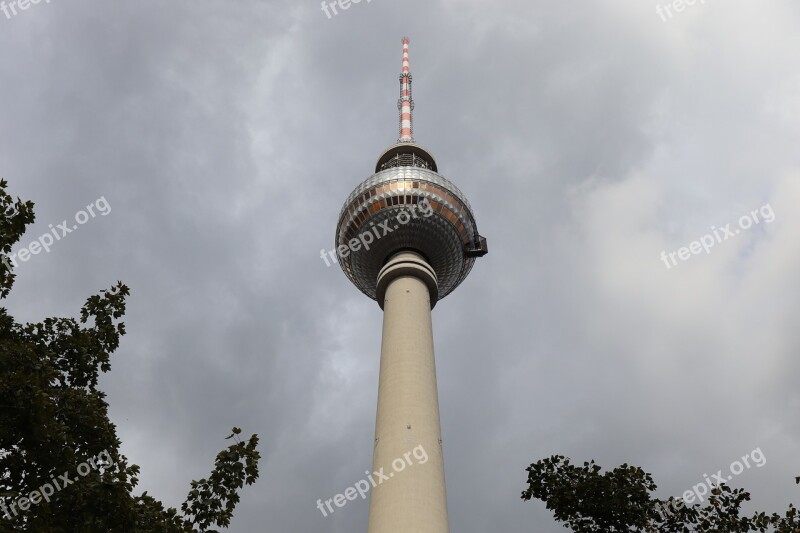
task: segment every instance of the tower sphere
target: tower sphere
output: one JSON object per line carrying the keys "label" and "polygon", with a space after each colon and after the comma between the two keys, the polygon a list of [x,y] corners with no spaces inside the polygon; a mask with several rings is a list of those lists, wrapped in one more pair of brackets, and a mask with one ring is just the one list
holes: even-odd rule
{"label": "tower sphere", "polygon": [[[408,67],[408,39],[404,39],[403,73],[400,77],[401,97],[397,104],[401,112],[399,141],[384,151],[378,159],[374,174],[357,186],[346,200],[340,214],[335,237],[340,259],[339,263],[347,276],[364,294],[384,305],[377,297],[378,273],[394,254],[404,251],[418,252],[435,271],[438,286],[438,299],[445,297],[467,277],[476,258],[487,253],[486,239],[479,235],[471,207],[465,196],[452,182],[440,175],[432,154],[413,141],[411,113],[413,102],[411,98],[411,77]],[[431,294],[431,307],[436,304],[437,295]]]}

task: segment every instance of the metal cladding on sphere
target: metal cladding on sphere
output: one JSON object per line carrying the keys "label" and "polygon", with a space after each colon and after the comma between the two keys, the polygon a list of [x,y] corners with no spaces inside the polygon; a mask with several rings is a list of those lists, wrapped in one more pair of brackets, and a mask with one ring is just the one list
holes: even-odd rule
{"label": "metal cladding on sphere", "polygon": [[[341,251],[339,262],[346,275],[359,289],[372,299],[377,299],[377,283],[379,272],[393,255],[402,251],[418,252],[434,270],[438,281],[438,299],[444,298],[466,278],[477,258],[487,253],[486,239],[479,235],[473,214],[465,195],[451,182],[439,174],[435,160],[428,151],[413,141],[412,114],[414,104],[411,95],[411,78],[408,53],[409,39],[403,38],[403,69],[400,77],[401,97],[398,102],[400,113],[400,136],[398,143],[386,149],[378,159],[374,174],[354,189],[342,207],[336,231],[336,246]],[[431,306],[435,305],[437,298],[431,297]]]}

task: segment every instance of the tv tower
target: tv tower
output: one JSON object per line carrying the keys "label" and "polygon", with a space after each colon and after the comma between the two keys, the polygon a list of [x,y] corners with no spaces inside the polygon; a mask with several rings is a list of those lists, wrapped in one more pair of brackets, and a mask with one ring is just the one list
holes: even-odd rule
{"label": "tv tower", "polygon": [[[402,72],[400,76],[401,92],[398,104],[400,123],[398,140],[378,157],[374,174],[358,185],[346,200],[340,214],[335,236],[337,249],[350,252],[340,254],[340,266],[351,282],[369,297],[376,300],[384,312],[377,411],[372,471],[384,470],[392,478],[374,486],[370,498],[368,533],[449,533],[444,470],[433,343],[431,312],[436,303],[454,290],[467,277],[477,257],[487,254],[487,240],[480,236],[469,204],[464,194],[452,183],[440,175],[433,155],[414,141],[412,83],[409,62],[409,38],[403,38]],[[408,466],[401,472],[392,471],[392,463],[422,445],[428,456],[427,463]]]}

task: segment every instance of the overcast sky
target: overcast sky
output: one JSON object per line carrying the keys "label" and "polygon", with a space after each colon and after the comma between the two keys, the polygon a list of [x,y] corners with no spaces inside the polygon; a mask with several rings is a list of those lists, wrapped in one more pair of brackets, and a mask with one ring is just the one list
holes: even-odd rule
{"label": "overcast sky", "polygon": [[[676,496],[759,447],[767,464],[746,469],[731,482],[754,493],[752,510],[782,511],[798,499],[800,428],[800,277],[800,4],[793,0],[762,2],[709,0],[658,15],[656,1],[365,0],[328,18],[317,0],[263,2],[50,0],[0,18],[0,176],[8,180],[11,194],[35,202],[36,219],[17,249],[104,197],[112,211],[98,215],[17,268],[17,283],[6,305],[19,321],[76,315],[87,297],[121,279],[131,287],[125,336],[102,383],[127,456],[142,467],[140,489],[179,508],[193,480],[207,475],[232,426],[261,436],[261,479],[243,493],[230,532],[349,533],[366,531],[368,503],[358,499],[324,518],[315,505],[359,481],[372,463],[382,311],[318,256],[331,247],[340,207],[352,189],[371,174],[378,153],[396,140],[402,36],[410,36],[417,140],[435,154],[440,171],[467,195],[490,248],[461,286],[436,306],[433,315],[450,521],[453,533],[563,531],[540,502],[521,502],[528,464],[556,453],[613,467],[627,461],[653,473],[660,497]],[[708,252],[688,249],[706,236]]]}

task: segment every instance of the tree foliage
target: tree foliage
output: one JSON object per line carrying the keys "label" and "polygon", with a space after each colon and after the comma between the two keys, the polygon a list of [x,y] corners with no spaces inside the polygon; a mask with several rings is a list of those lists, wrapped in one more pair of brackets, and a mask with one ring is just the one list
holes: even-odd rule
{"label": "tree foliage", "polygon": [[650,496],[657,488],[650,474],[637,467],[624,464],[605,473],[594,461],[584,462],[582,466],[572,464],[568,458],[556,455],[531,464],[528,468],[528,488],[522,492],[522,500],[538,499],[545,503],[548,510],[552,511],[556,520],[576,533],[630,533],[634,532],[673,533],[699,532],[704,533],[736,533],[773,531],[779,533],[800,533],[800,515],[792,504],[784,515],[759,513],[748,516],[741,516],[741,505],[750,499],[750,494],[742,489],[732,489],[723,483],[711,489],[706,503],[687,506],[683,500],[672,498],[661,500]]}
{"label": "tree foliage", "polygon": [[[89,297],[80,312],[80,318],[48,318],[38,323],[20,325],[0,307],[0,533],[21,531],[63,533],[110,531],[129,532],[210,532],[212,527],[227,528],[239,499],[238,490],[258,479],[258,435],[240,441],[241,429],[233,428],[234,443],[219,453],[209,478],[194,481],[180,512],[145,494],[134,495],[140,469],[121,454],[115,425],[109,420],[105,394],[97,388],[99,373],[111,370],[110,355],[119,347],[120,337],[126,333],[122,319],[129,288],[120,282],[116,286]],[[33,203],[12,199],[6,192],[7,183],[0,179],[0,298],[7,297],[15,279],[9,261],[2,261],[34,220]],[[45,484],[53,488],[52,494],[42,498]],[[39,493],[38,503],[30,494]],[[65,475],[73,482],[62,481]]]}

